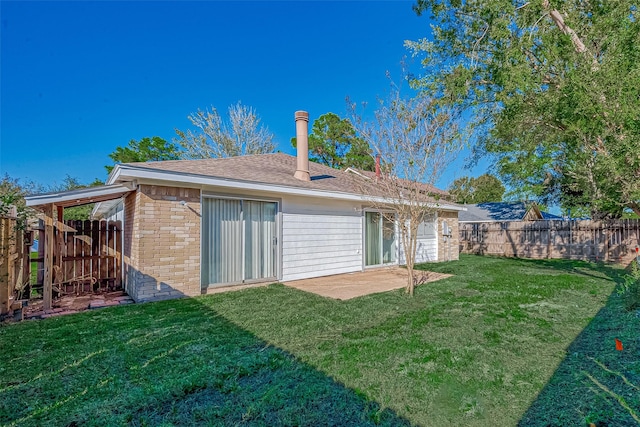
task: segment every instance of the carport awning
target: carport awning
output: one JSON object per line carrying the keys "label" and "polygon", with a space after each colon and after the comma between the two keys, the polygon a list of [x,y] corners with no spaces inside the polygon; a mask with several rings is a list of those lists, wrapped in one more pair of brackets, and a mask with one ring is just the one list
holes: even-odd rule
{"label": "carport awning", "polygon": [[125,185],[117,184],[102,186],[85,188],[61,192],[57,192],[47,193],[30,196],[25,197],[26,205],[32,207],[41,207],[51,204],[61,207],[69,207],[117,199],[133,190]]}

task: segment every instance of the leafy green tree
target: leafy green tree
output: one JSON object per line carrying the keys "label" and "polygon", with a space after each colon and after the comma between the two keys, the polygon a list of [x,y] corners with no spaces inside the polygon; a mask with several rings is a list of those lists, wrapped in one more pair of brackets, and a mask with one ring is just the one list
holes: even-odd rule
{"label": "leafy green tree", "polygon": [[472,177],[464,177],[456,179],[452,184],[448,190],[454,197],[457,203],[470,204],[474,204],[488,202],[501,202],[505,191],[505,188],[498,178],[490,174],[484,174],[476,178]]}
{"label": "leafy green tree", "polygon": [[6,173],[0,182],[0,215],[8,215],[13,207],[18,219],[18,227],[24,229],[27,225],[29,219],[34,217],[35,213],[32,209],[27,207],[24,197],[34,193],[43,192],[43,187],[33,182],[26,182],[22,183],[19,179],[12,178]]}
{"label": "leafy green tree", "polygon": [[551,0],[416,0],[415,12],[430,14],[434,25],[433,38],[406,43],[421,58],[426,72],[412,83],[434,95],[444,103],[458,105],[472,112],[471,126],[478,137],[476,155],[492,155],[503,182],[545,202],[560,202],[564,207],[585,206],[597,217],[620,216],[626,207],[640,214],[640,37],[639,12],[637,2],[630,0],[605,1]]}
{"label": "leafy green tree", "polygon": [[[357,136],[354,128],[348,119],[342,119],[336,114],[330,112],[321,116],[314,121],[309,139],[309,152],[311,160],[333,168],[342,169],[349,167],[354,167],[361,170],[374,171],[375,165],[371,148],[365,140]],[[291,139],[292,146],[297,148],[297,141],[295,137]]]}
{"label": "leafy green tree", "polygon": [[244,106],[240,102],[228,108],[228,120],[224,120],[214,107],[210,110],[203,111],[199,110],[195,113],[187,116],[196,129],[184,132],[178,129],[174,130],[179,137],[173,140],[185,149],[182,157],[190,159],[219,158],[256,154],[273,153],[276,148],[273,134],[261,123],[261,119],[253,108]]}
{"label": "leafy green tree", "polygon": [[[157,136],[151,138],[145,137],[138,141],[132,139],[125,147],[118,146],[114,152],[108,155],[115,163],[125,163],[153,161],[174,160],[180,159],[180,150],[178,146],[163,139]],[[105,166],[109,174],[114,166]]]}

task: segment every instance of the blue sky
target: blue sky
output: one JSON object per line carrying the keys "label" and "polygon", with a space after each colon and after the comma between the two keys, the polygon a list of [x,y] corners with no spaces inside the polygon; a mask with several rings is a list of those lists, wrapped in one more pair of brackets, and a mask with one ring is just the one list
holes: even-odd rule
{"label": "blue sky", "polygon": [[[107,155],[132,140],[157,135],[169,141],[175,136],[174,128],[185,130],[191,125],[187,118],[190,113],[213,106],[222,112],[238,101],[255,109],[275,136],[281,151],[293,154],[289,139],[295,135],[294,110],[309,110],[311,121],[329,111],[346,117],[346,96],[357,102],[372,102],[389,88],[386,72],[400,79],[401,61],[408,53],[403,46],[404,40],[425,37],[430,31],[428,18],[414,15],[409,1],[273,1],[123,2],[60,2],[0,2],[1,30],[0,171],[10,176],[47,185],[60,184],[67,174],[84,182],[107,178],[105,166],[111,162]],[[445,172],[438,185],[445,188],[456,176],[481,174],[485,170],[462,171],[462,157]]]}

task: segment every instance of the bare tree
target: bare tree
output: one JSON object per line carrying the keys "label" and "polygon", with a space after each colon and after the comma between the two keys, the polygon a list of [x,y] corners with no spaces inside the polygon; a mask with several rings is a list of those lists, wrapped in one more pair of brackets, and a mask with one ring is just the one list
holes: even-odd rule
{"label": "bare tree", "polygon": [[460,113],[452,108],[439,106],[433,99],[419,94],[412,98],[403,98],[398,87],[393,87],[388,99],[380,101],[371,121],[365,121],[354,105],[350,104],[354,117],[353,123],[360,136],[365,139],[381,159],[380,171],[375,174],[357,173],[360,191],[366,196],[372,207],[382,211],[392,209],[395,214],[385,214],[398,223],[408,274],[406,292],[413,296],[415,283],[414,270],[416,255],[418,228],[420,224],[438,212],[440,198],[446,193],[435,188],[434,184],[451,161],[455,159],[461,148],[463,139],[459,131]]}
{"label": "bare tree", "polygon": [[205,111],[199,110],[195,113],[187,116],[196,129],[184,132],[178,129],[174,129],[178,137],[174,138],[174,142],[181,145],[185,151],[181,157],[191,159],[220,158],[252,154],[258,154],[271,153],[275,151],[274,135],[265,126],[261,125],[261,120],[253,108],[244,106],[240,102],[229,107],[228,111],[229,117],[226,123],[214,107]]}

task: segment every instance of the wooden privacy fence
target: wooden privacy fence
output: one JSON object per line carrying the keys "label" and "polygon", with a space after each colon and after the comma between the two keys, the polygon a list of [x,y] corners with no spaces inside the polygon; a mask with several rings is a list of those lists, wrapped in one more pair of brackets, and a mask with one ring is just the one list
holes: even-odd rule
{"label": "wooden privacy fence", "polygon": [[17,219],[14,217],[4,216],[0,218],[0,315],[8,314],[14,302],[14,292],[18,293],[20,298],[23,291],[28,285],[30,272],[28,259],[29,253],[29,244],[33,234],[29,231],[25,231],[17,228]]}
{"label": "wooden privacy fence", "polygon": [[[82,293],[86,291],[91,292],[100,288],[118,289],[122,287],[122,238],[120,221],[90,221],[72,221],[58,222],[54,228],[53,257],[53,282],[54,292],[63,293]],[[38,286],[42,286],[45,254],[45,245],[39,244],[38,267]]]}
{"label": "wooden privacy fence", "polygon": [[636,248],[640,246],[640,220],[633,219],[610,221],[575,220],[533,221],[519,221],[464,223],[459,224],[461,252],[484,255],[494,255],[525,258],[559,258],[617,262],[626,265],[636,257]]}

